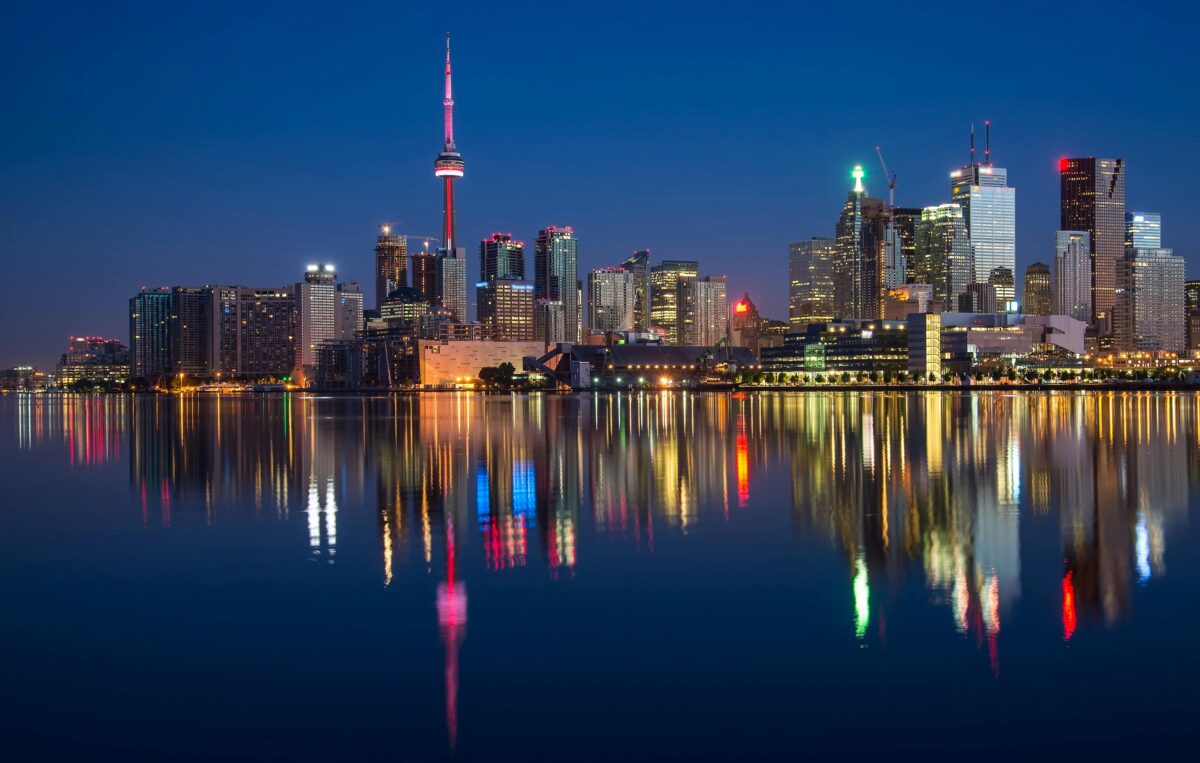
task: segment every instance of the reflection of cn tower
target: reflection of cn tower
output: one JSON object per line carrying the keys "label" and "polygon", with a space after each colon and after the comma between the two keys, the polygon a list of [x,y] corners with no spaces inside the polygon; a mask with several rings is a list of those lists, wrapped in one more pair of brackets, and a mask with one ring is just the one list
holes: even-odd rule
{"label": "reflection of cn tower", "polygon": [[452,752],[456,746],[457,732],[458,648],[465,635],[467,620],[467,597],[464,583],[456,581],[455,537],[453,519],[448,511],[446,517],[446,580],[437,586],[437,610],[440,636],[445,648],[445,685],[446,719],[449,747]]}

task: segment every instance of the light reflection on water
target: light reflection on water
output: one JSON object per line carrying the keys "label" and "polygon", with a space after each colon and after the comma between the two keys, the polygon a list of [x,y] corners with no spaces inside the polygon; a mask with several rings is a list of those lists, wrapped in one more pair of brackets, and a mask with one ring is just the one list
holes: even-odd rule
{"label": "light reflection on water", "polygon": [[[555,585],[613,578],[614,597],[629,582],[618,576],[614,547],[653,557],[664,540],[673,544],[676,565],[721,563],[724,543],[743,555],[779,541],[780,516],[800,555],[814,544],[837,554],[825,586],[844,600],[844,639],[864,647],[887,648],[890,628],[917,607],[940,613],[946,627],[973,646],[999,681],[1007,623],[1028,589],[1055,599],[1054,610],[1029,605],[1023,617],[1053,622],[1054,639],[1070,643],[1086,629],[1100,635],[1131,617],[1135,588],[1152,586],[1167,573],[1168,539],[1186,524],[1200,450],[1200,399],[1189,394],[947,394],[831,393],[702,395],[656,394],[516,397],[455,394],[381,398],[232,397],[138,398],[9,397],[0,404],[15,450],[55,458],[62,476],[95,469],[128,468],[132,512],[143,531],[185,532],[242,520],[304,526],[308,545],[294,552],[324,566],[365,563],[379,589],[423,579],[437,582],[428,612],[443,648],[446,749],[454,752],[472,724],[459,711],[470,584],[478,601],[476,583],[532,571]],[[1024,538],[1057,548],[1061,563],[1022,568]],[[360,537],[370,527],[375,549],[339,546],[345,533]],[[522,577],[510,581],[537,599],[545,589]],[[914,581],[927,591],[923,603],[900,594]],[[214,535],[212,555],[224,553]]]}

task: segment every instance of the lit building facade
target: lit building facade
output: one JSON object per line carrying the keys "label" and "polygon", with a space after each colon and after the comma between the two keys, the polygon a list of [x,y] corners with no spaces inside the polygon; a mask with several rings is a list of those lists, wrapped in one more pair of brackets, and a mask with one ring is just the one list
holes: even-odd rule
{"label": "lit building facade", "polygon": [[833,264],[837,249],[835,239],[826,237],[814,237],[807,240],[789,244],[789,322],[793,331],[803,331],[809,323],[831,321],[835,316],[835,300]]}
{"label": "lit building facade", "polygon": [[1186,348],[1185,260],[1174,255],[1172,249],[1127,249],[1120,281],[1124,286],[1118,293],[1118,300],[1114,313],[1114,335],[1117,349],[1127,351],[1166,351],[1183,353]]}
{"label": "lit building facade", "polygon": [[212,299],[212,290],[208,287],[191,287],[177,286],[172,288],[172,312],[169,330],[169,339],[172,374],[196,377],[206,377],[210,375]]}
{"label": "lit building facade", "polygon": [[385,224],[380,226],[375,248],[376,268],[376,309],[380,306],[391,292],[398,288],[408,285],[408,250],[406,237],[401,234],[393,234],[390,225]]}
{"label": "lit building facade", "polygon": [[[976,271],[980,280],[987,278],[996,268],[1006,268],[1010,274],[1016,273],[1015,190],[1007,185],[1007,170],[988,163],[982,164],[975,163],[963,167],[951,173],[951,201],[960,205],[974,258]],[[1010,301],[1015,297],[997,288],[998,299]]]}
{"label": "lit building facade", "polygon": [[1015,280],[1013,271],[1006,267],[998,267],[991,270],[988,276],[987,282],[994,290],[997,310],[1006,312],[1010,311],[1010,303],[1014,302],[1016,297],[1015,288]]}
{"label": "lit building facade", "polygon": [[926,283],[932,285],[934,298],[950,308],[957,304],[958,296],[966,291],[968,285],[976,282],[976,269],[961,207],[957,204],[952,203],[924,208],[917,229],[914,259],[909,268],[909,279],[915,283]]}
{"label": "lit building facade", "polygon": [[1091,264],[1092,312],[1097,324],[1107,332],[1111,329],[1112,311],[1115,304],[1125,246],[1125,185],[1126,168],[1124,160],[1090,157],[1080,158],[1064,158],[1060,160],[1060,228],[1064,231],[1081,231],[1089,234]]}
{"label": "lit building facade", "polygon": [[842,317],[879,318],[884,290],[884,237],[886,230],[886,205],[882,200],[867,197],[863,181],[864,173],[861,166],[856,166],[852,174],[855,184],[847,197],[836,227],[833,265],[834,301],[835,314]]}
{"label": "lit building facade", "polygon": [[169,342],[172,308],[172,294],[169,288],[144,288],[129,301],[130,329],[131,374],[134,379],[154,380],[170,371],[170,346]]}
{"label": "lit building facade", "polygon": [[1130,249],[1158,249],[1162,247],[1161,223],[1161,217],[1160,213],[1142,212],[1126,212],[1126,231],[1125,248]]}
{"label": "lit building facade", "polygon": [[465,248],[458,248],[453,250],[440,250],[437,259],[437,284],[436,291],[440,300],[435,303],[450,309],[459,322],[468,322],[467,266],[468,262]]}
{"label": "lit building facade", "polygon": [[510,233],[494,233],[491,237],[482,240],[480,246],[481,270],[480,281],[488,281],[501,278],[519,281],[525,280],[524,242],[513,240]]}
{"label": "lit building facade", "polygon": [[282,378],[290,376],[296,365],[296,340],[299,321],[295,286],[273,289],[256,289],[241,287],[237,289],[239,327],[237,375],[247,378]]}
{"label": "lit building facade", "polygon": [[1037,262],[1032,264],[1027,268],[1024,278],[1022,312],[1029,315],[1045,316],[1054,313],[1054,296],[1052,278],[1050,267],[1044,263]]}
{"label": "lit building facade", "polygon": [[634,289],[634,309],[633,327],[635,331],[642,332],[649,331],[651,324],[650,250],[640,250],[635,252],[620,265],[632,274]]}
{"label": "lit building facade", "polygon": [[412,287],[421,293],[432,305],[436,300],[438,295],[437,290],[437,256],[428,250],[413,252],[411,259],[412,271]]}
{"label": "lit building facade", "polygon": [[695,346],[710,347],[728,335],[728,304],[726,276],[705,276],[694,278],[682,278],[677,281],[677,303],[678,307],[677,330],[679,344]]}
{"label": "lit building facade", "polygon": [[318,346],[337,337],[336,272],[334,266],[326,263],[308,265],[303,282],[295,284],[297,299],[297,326],[299,338],[297,350],[297,362],[304,369],[306,376],[315,374]]}
{"label": "lit building facade", "polygon": [[534,310],[534,333],[535,339],[546,344],[554,344],[567,341],[567,330],[564,306],[561,300],[538,299],[535,295]]}
{"label": "lit building facade", "polygon": [[578,243],[570,226],[562,227],[550,227],[540,231],[535,246],[535,299],[561,302],[565,320],[564,337],[561,341],[579,342],[578,329],[579,314]]}
{"label": "lit building facade", "polygon": [[477,282],[477,311],[483,338],[489,341],[513,341],[528,342],[534,340],[534,283],[505,277]]}
{"label": "lit building facade", "polygon": [[1054,312],[1090,323],[1093,315],[1092,300],[1093,293],[1091,273],[1090,234],[1085,231],[1061,230],[1056,232],[1054,280],[1055,296],[1055,307]]}
{"label": "lit building facade", "polygon": [[698,276],[699,270],[698,262],[694,261],[664,260],[660,265],[652,267],[650,271],[651,303],[651,328],[657,327],[665,331],[667,341],[672,344],[681,344],[677,329],[678,325],[677,305],[678,293],[678,281],[682,278],[694,278]]}
{"label": "lit building facade", "polygon": [[363,331],[364,317],[364,298],[358,282],[348,282],[336,285],[336,293],[335,338],[339,340],[352,340],[361,335]]}
{"label": "lit building facade", "polygon": [[595,332],[634,331],[635,320],[636,290],[633,272],[620,267],[599,269],[590,271],[587,277],[587,297],[589,313],[588,329]]}

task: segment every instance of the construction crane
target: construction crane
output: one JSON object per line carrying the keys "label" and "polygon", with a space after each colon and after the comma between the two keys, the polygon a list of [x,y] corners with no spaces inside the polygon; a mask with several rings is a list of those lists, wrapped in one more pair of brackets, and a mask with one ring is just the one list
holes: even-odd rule
{"label": "construction crane", "polygon": [[885,263],[885,283],[887,288],[893,288],[899,285],[895,273],[897,258],[895,250],[896,244],[895,223],[895,200],[894,195],[897,178],[895,174],[891,173],[881,151],[881,147],[877,145],[875,149],[888,182],[889,197],[888,202],[888,222]]}

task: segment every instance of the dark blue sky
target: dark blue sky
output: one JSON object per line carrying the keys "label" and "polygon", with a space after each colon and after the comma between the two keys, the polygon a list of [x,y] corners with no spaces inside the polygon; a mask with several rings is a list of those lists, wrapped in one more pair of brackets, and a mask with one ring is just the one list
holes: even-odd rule
{"label": "dark blue sky", "polygon": [[454,33],[456,136],[468,168],[459,188],[459,232],[478,268],[474,241],[495,230],[510,231],[531,244],[539,226],[573,224],[581,243],[581,269],[616,263],[635,248],[650,247],[654,258],[699,258],[704,272],[729,274],[731,297],[746,291],[772,316],[786,318],[786,246],[791,239],[831,234],[854,162],[863,163],[872,195],[886,194],[872,147],[880,143],[899,178],[897,204],[914,206],[948,201],[948,171],[966,160],[968,125],[992,119],[994,159],[1017,189],[1018,267],[1049,258],[1058,217],[1056,159],[1062,155],[1115,155],[1127,158],[1129,206],[1163,213],[1165,244],[1192,260],[1200,235],[1192,221],[1197,159],[1197,11],[1172,3],[993,3],[991,9],[955,3],[754,4],[600,4],[350,3],[8,3],[0,11],[0,251],[12,289],[0,303],[0,366],[31,362],[50,367],[69,334],[127,335],[127,299],[142,285],[225,283],[266,286],[296,281],[309,260],[332,261],[344,280],[358,279],[369,294],[376,223],[394,220],[404,232],[434,233],[440,226],[440,198],[431,165],[440,145],[440,58],[444,31]]}

